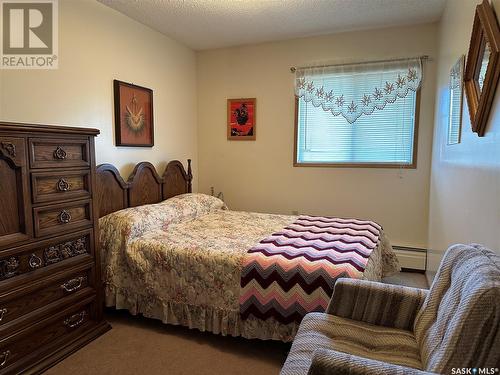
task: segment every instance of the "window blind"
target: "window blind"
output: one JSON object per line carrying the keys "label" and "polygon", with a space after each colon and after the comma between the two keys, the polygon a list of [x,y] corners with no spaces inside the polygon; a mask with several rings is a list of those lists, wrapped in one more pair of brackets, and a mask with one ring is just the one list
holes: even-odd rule
{"label": "window blind", "polygon": [[[298,98],[297,125],[297,163],[308,164],[328,163],[345,164],[385,164],[412,165],[415,130],[415,116],[417,96],[417,92],[410,90],[406,96],[386,104],[382,110],[375,110],[372,114],[359,117],[354,124],[350,124],[343,116],[335,116],[321,107],[316,107],[310,102],[306,102],[303,97]],[[325,81],[329,79],[334,80],[336,85],[342,87],[342,92],[347,92],[356,95],[357,88],[366,87],[367,83],[375,85],[382,85],[379,72],[373,71],[352,75],[333,75],[324,79]],[[364,85],[357,85],[362,81]]]}
{"label": "window blind", "polygon": [[456,144],[460,142],[461,123],[462,111],[463,83],[464,61],[465,56],[461,56],[451,69],[450,73],[449,92],[450,97],[449,102],[448,136],[448,145]]}
{"label": "window blind", "polygon": [[460,125],[461,121],[462,101],[462,86],[459,87],[451,88],[450,91],[449,125],[448,134],[448,145],[459,143],[460,139]]}

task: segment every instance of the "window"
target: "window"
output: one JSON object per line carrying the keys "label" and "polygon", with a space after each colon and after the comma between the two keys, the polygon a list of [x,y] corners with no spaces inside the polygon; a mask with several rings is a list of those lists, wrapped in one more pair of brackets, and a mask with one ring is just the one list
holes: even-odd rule
{"label": "window", "polygon": [[450,97],[449,106],[448,133],[448,145],[452,145],[460,143],[461,139],[462,106],[463,86],[463,78],[464,62],[465,56],[461,56],[452,68],[450,72],[449,87],[449,99]]}
{"label": "window", "polygon": [[[391,167],[416,168],[418,116],[420,89],[403,91],[402,87],[401,93],[373,108],[350,118],[351,109],[345,108],[352,100],[347,99],[342,113],[334,113],[335,100],[331,100],[332,104],[325,110],[325,102],[319,105],[316,97],[298,94],[296,99],[295,166],[324,166],[375,167]],[[346,73],[345,71],[323,75],[316,87],[341,88],[343,97],[350,98],[363,98],[365,92],[373,92],[373,90],[367,91],[366,87],[384,87],[385,77],[381,80],[379,70],[365,70],[361,73]],[[358,112],[362,102],[353,100],[352,108],[358,107]],[[402,76],[396,71],[396,78]]]}

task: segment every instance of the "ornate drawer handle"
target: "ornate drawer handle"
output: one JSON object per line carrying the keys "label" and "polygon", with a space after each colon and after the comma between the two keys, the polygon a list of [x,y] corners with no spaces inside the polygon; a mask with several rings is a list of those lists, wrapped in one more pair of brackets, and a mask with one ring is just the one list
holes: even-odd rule
{"label": "ornate drawer handle", "polygon": [[0,358],[4,358],[3,359],[0,363],[0,367],[4,367],[7,362],[8,359],[11,353],[8,349],[7,351],[4,351],[0,356]]}
{"label": "ornate drawer handle", "polygon": [[74,328],[80,325],[84,322],[85,314],[86,316],[86,311],[82,311],[82,312],[75,314],[71,316],[64,320],[64,325],[70,328]]}
{"label": "ornate drawer handle", "polygon": [[55,149],[55,150],[53,154],[54,159],[62,160],[66,159],[67,155],[66,151],[59,146]]}
{"label": "ornate drawer handle", "polygon": [[64,224],[65,224],[70,222],[72,218],[71,215],[68,211],[64,210],[62,210],[59,215],[59,221]]}
{"label": "ornate drawer handle", "polygon": [[42,266],[42,262],[41,258],[36,255],[37,254],[32,254],[30,258],[28,263],[31,269],[36,269]]}
{"label": "ornate drawer handle", "polygon": [[76,291],[81,288],[84,280],[86,280],[86,277],[79,277],[70,280],[61,285],[61,288],[66,292],[72,292]]}
{"label": "ornate drawer handle", "polygon": [[69,190],[70,190],[70,185],[64,178],[60,178],[57,184],[57,190],[61,192],[65,192]]}
{"label": "ornate drawer handle", "polygon": [[0,322],[2,321],[5,315],[8,311],[7,308],[2,308],[4,309],[0,309]]}

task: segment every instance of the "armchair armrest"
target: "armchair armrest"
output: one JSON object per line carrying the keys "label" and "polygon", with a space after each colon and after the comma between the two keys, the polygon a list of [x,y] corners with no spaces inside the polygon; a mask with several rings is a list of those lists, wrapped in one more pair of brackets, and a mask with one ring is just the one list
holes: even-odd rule
{"label": "armchair armrest", "polygon": [[319,349],[315,351],[312,362],[307,375],[368,375],[372,374],[395,375],[430,375],[431,373],[413,368],[402,366],[361,357],[328,349]]}
{"label": "armchair armrest", "polygon": [[427,290],[355,279],[341,278],[335,284],[333,294],[327,309],[327,313],[341,317],[378,325],[408,330],[412,330],[415,317],[427,295]]}

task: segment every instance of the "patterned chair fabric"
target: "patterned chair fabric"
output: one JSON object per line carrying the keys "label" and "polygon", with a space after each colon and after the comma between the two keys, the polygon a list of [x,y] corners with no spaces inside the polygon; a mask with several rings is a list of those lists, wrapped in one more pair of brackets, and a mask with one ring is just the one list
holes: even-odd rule
{"label": "patterned chair fabric", "polygon": [[500,257],[488,249],[480,245],[474,244],[470,246],[457,245],[450,248],[445,255],[426,299],[415,320],[414,329],[416,340],[421,350],[421,359],[424,368],[437,373],[451,373],[452,367],[500,367]]}
{"label": "patterned chair fabric", "polygon": [[373,374],[421,374],[432,373],[451,374],[453,368],[481,367],[500,368],[500,257],[482,245],[454,245],[446,252],[433,283],[429,291],[361,280],[341,279],[337,281],[327,314],[317,313],[308,314],[303,320],[280,375]]}

